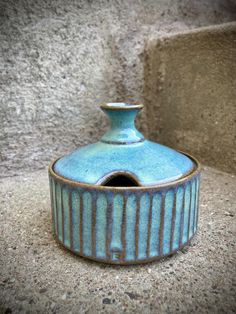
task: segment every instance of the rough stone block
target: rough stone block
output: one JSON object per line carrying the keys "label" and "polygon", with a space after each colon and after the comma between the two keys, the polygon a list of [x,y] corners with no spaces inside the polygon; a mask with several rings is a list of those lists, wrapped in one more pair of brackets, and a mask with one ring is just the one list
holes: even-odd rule
{"label": "rough stone block", "polygon": [[150,38],[146,50],[145,77],[146,109],[149,134],[151,138],[169,146],[186,151],[198,157],[200,161],[227,171],[236,172],[236,42],[236,22],[223,25],[209,27],[161,38]]}

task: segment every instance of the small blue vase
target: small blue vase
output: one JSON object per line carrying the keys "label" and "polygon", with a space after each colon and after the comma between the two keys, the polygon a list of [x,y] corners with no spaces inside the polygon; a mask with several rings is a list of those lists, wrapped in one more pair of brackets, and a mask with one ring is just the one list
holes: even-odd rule
{"label": "small blue vase", "polygon": [[52,163],[49,168],[49,172],[53,226],[56,239],[69,250],[81,256],[98,261],[114,264],[129,264],[142,263],[158,259],[174,253],[187,245],[197,230],[200,171],[200,166],[197,160],[190,156],[145,139],[135,126],[135,117],[143,106],[138,104],[114,103],[109,103],[101,106],[102,110],[109,116],[111,128],[104,135],[99,142],[82,147]]}

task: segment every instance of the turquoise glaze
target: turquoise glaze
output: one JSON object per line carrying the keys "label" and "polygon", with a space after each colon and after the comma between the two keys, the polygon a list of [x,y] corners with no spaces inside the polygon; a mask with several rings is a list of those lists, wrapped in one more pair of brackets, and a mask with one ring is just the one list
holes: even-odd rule
{"label": "turquoise glaze", "polygon": [[62,158],[57,161],[54,167],[55,172],[65,178],[85,183],[94,184],[101,184],[103,180],[116,172],[124,172],[128,173],[137,181],[140,186],[156,185],[173,181],[182,177],[193,170],[194,164],[190,158],[170,148],[144,139],[143,135],[135,128],[134,121],[136,116],[140,109],[135,105],[131,106],[121,103],[116,104],[109,104],[103,107],[111,122],[111,129],[103,136],[99,142],[85,146]]}
{"label": "turquoise glaze", "polygon": [[199,193],[199,174],[174,188],[152,189],[151,191],[119,190],[114,191],[107,188],[103,191],[96,188],[92,189],[63,183],[52,177],[50,179],[54,231],[57,238],[65,247],[82,256],[104,262],[118,264],[139,263],[149,261],[173,254],[178,250],[187,245],[197,230],[199,209],[198,203]]}
{"label": "turquoise glaze", "polygon": [[[111,127],[98,143],[92,144],[78,149],[73,153],[61,158],[52,164],[49,169],[52,215],[54,233],[57,240],[64,246],[76,254],[98,261],[115,264],[130,264],[147,262],[170,255],[187,245],[196,232],[198,223],[199,207],[200,166],[196,160],[162,145],[144,139],[143,135],[136,129],[134,123],[135,117],[142,106],[116,103],[103,105],[102,109],[106,112],[111,121]],[[131,183],[126,180],[126,186],[113,185],[106,180],[117,176],[122,175],[134,179]]]}

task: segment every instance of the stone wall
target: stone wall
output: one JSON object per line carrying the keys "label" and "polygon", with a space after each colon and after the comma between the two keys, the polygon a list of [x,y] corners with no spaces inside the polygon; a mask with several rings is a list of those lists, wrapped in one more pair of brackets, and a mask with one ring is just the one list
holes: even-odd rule
{"label": "stone wall", "polygon": [[[176,1],[172,0],[124,1],[64,1],[21,0],[17,1],[0,1],[0,8],[0,85],[0,176],[10,176],[45,167],[50,160],[68,152],[80,145],[96,141],[107,127],[107,122],[97,106],[100,102],[120,100],[130,96],[145,102],[146,106],[150,110],[148,100],[151,96],[145,82],[151,81],[147,76],[147,58],[150,52],[147,47],[150,36],[157,38],[164,35],[189,30],[203,26],[233,21],[236,16],[236,5],[234,0],[214,0]],[[153,133],[143,111],[141,127],[146,135]],[[163,105],[162,111],[156,114],[168,113]],[[187,145],[187,150],[192,151],[192,145]],[[158,130],[159,124],[152,125]],[[155,114],[154,108],[151,112]]]}

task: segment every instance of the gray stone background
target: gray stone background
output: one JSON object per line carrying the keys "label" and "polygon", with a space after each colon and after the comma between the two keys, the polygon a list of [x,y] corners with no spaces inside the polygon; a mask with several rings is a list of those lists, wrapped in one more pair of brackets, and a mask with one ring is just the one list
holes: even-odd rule
{"label": "gray stone background", "polygon": [[[0,1],[0,177],[12,176],[36,169],[45,168],[52,159],[68,152],[83,144],[96,141],[107,127],[107,120],[97,107],[99,103],[107,101],[124,100],[128,97],[134,97],[144,103],[146,108],[138,122],[145,135],[166,144],[194,153],[203,162],[230,171],[235,170],[235,121],[235,89],[233,83],[236,71],[235,59],[235,27],[231,25],[225,28],[213,31],[216,35],[208,47],[208,38],[204,34],[212,31],[212,25],[236,21],[236,2],[232,0],[189,0],[107,1],[103,0],[97,1],[44,1],[34,0]],[[201,29],[197,38],[192,30],[205,26],[211,27]],[[224,44],[218,46],[218,33]],[[208,80],[208,70],[213,73]],[[205,60],[210,66],[205,67]],[[207,92],[212,85],[211,92]],[[223,93],[220,89],[223,84]]]}

